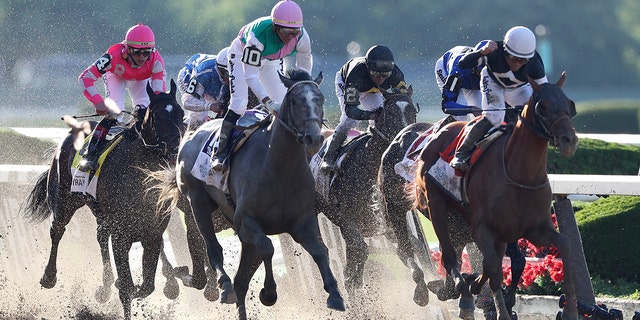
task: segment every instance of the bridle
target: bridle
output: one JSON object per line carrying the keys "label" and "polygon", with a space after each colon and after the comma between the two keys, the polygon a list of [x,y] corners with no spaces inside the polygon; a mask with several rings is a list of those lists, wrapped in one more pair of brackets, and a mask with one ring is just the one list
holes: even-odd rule
{"label": "bridle", "polygon": [[[283,121],[281,117],[275,114],[275,119],[290,133],[295,137],[298,143],[303,143],[303,139],[306,133],[300,131],[296,126],[290,123],[294,117],[293,116],[293,108],[287,106],[286,121]],[[283,106],[288,100],[288,96],[295,87],[302,84],[313,84],[319,92],[319,85],[315,82],[311,80],[302,80],[295,83],[288,88],[287,92],[283,101]],[[310,118],[304,119],[304,127],[307,128],[312,123],[318,123],[319,127],[322,127],[322,119],[316,118]]]}
{"label": "bridle", "polygon": [[533,93],[530,103],[534,105],[534,113],[536,120],[535,124],[526,121],[522,114],[518,116],[520,121],[528,128],[534,132],[540,137],[548,141],[552,146],[556,147],[558,143],[558,138],[551,132],[551,128],[559,122],[563,120],[570,120],[569,115],[565,113],[562,116],[551,119],[546,115],[544,115],[540,112],[542,100],[542,90]]}
{"label": "bridle", "polygon": [[[166,141],[177,133],[171,132],[159,134],[156,125],[156,116],[153,111],[151,104],[147,109],[145,117],[142,123],[136,124],[134,127],[137,134],[144,146],[146,148],[159,151],[162,155],[166,156],[171,154]],[[183,120],[181,119],[172,119],[172,124],[176,126],[178,134],[180,136],[180,123],[176,123]],[[169,102],[176,107],[178,105],[176,101]]]}
{"label": "bridle", "polygon": [[[377,127],[379,126],[369,127],[370,132],[379,136],[384,140],[390,143],[395,136],[390,136],[390,133],[385,131]],[[400,95],[403,97],[394,101],[395,104],[398,101],[405,101],[409,102],[411,106],[416,112],[416,115],[419,111],[419,107],[416,108],[409,97],[401,93],[392,93],[395,95]],[[380,121],[382,123],[386,123],[387,113],[387,100],[385,97],[385,101],[382,112],[380,116],[380,120],[376,119],[376,122]]]}

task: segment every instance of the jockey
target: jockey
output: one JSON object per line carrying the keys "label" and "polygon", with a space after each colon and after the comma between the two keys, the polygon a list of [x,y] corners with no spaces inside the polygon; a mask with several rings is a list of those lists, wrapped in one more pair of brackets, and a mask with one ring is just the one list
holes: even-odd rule
{"label": "jockey", "polygon": [[225,47],[216,55],[197,53],[187,60],[184,67],[179,71],[178,78],[178,87],[181,94],[181,102],[184,109],[189,111],[188,117],[184,120],[190,129],[196,128],[201,125],[206,121],[210,110],[215,113],[216,117],[221,116],[228,105],[229,101],[229,74],[227,66],[228,59],[227,57],[228,47]]}
{"label": "jockey", "polygon": [[324,156],[320,169],[325,170],[335,170],[335,163],[337,159],[339,150],[346,139],[349,131],[357,126],[359,120],[370,120],[370,125],[376,125],[373,121],[381,112],[384,102],[384,98],[380,91],[395,88],[406,90],[406,86],[403,73],[395,63],[392,51],[387,46],[375,45],[369,49],[364,57],[351,58],[335,75],[335,89],[341,111],[340,123],[336,126],[330,143]]}
{"label": "jockey", "polygon": [[[480,50],[489,40],[483,40],[474,47],[464,46],[457,46],[450,49],[437,60],[434,69],[437,84],[442,94],[442,101],[441,103],[443,112],[450,114],[451,121],[468,121],[467,111],[469,107],[475,107],[479,109],[482,104],[482,98],[480,90],[480,73],[485,64],[484,62],[474,68],[466,69],[460,68],[459,61],[469,52]],[[462,98],[459,94],[462,93]]]}
{"label": "jockey", "polygon": [[228,141],[232,127],[247,108],[249,87],[253,91],[259,100],[272,112],[277,112],[287,90],[279,77],[282,67],[282,58],[295,55],[296,61],[296,67],[311,74],[313,64],[310,38],[303,26],[303,16],[301,8],[293,0],[282,0],[275,4],[269,16],[261,17],[242,27],[237,37],[233,40],[229,49],[229,62],[231,98],[229,107],[221,127],[219,136],[218,147],[212,158],[212,170],[226,170],[226,161],[229,151]]}
{"label": "jockey", "polygon": [[106,115],[95,129],[88,147],[83,154],[83,159],[79,165],[79,169],[86,172],[97,169],[97,146],[99,142],[103,141],[110,128],[123,118],[121,114],[117,119],[110,115],[104,99],[100,94],[95,86],[95,82],[102,77],[105,86],[106,96],[112,100],[121,111],[125,111],[125,90],[127,90],[138,115],[144,115],[144,111],[150,102],[145,86],[150,83],[152,89],[157,93],[166,91],[165,72],[165,67],[163,59],[155,49],[155,39],[153,31],[147,26],[140,23],[128,29],[124,41],[112,45],[97,61],[82,72],[78,79],[85,97],[94,104],[97,114]]}
{"label": "jockey", "polygon": [[489,41],[481,48],[467,54],[459,63],[460,68],[472,69],[486,62],[486,67],[482,69],[480,87],[482,94],[482,111],[483,118],[474,125],[466,136],[451,162],[451,166],[464,172],[469,168],[468,160],[471,155],[475,143],[485,135],[491,128],[499,126],[503,121],[505,114],[505,102],[512,106],[524,105],[532,95],[533,90],[528,81],[528,76],[540,85],[548,82],[541,57],[536,51],[536,38],[531,30],[522,26],[517,26],[508,30],[504,37],[504,41]]}

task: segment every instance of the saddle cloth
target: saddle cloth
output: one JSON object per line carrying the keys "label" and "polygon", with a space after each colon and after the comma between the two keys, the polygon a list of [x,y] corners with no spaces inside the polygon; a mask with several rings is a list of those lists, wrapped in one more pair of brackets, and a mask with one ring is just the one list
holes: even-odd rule
{"label": "saddle cloth", "polygon": [[[194,164],[190,171],[191,175],[199,180],[204,182],[208,185],[212,185],[228,194],[228,187],[227,180],[230,170],[220,171],[211,170],[212,156],[218,148],[218,140],[219,130],[215,130],[202,146]],[[272,121],[268,113],[259,109],[249,109],[237,122],[237,127],[232,130],[232,140],[233,142],[232,151],[228,157],[232,157],[233,153],[237,152],[243,144],[258,128],[268,124]]]}
{"label": "saddle cloth", "polygon": [[87,148],[90,140],[91,140],[91,136],[86,137],[82,148],[75,153],[70,170],[71,170],[72,181],[70,191],[79,193],[88,194],[97,200],[96,190],[102,166],[106,158],[115,147],[123,138],[124,127],[112,127],[109,132],[106,138],[105,137],[107,144],[102,151],[98,150],[101,153],[98,159],[99,168],[93,173],[80,171],[77,167],[82,159],[81,152]]}

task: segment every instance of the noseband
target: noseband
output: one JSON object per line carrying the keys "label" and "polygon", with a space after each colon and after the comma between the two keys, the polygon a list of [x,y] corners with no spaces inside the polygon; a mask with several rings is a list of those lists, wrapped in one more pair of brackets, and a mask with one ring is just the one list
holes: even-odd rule
{"label": "noseband", "polygon": [[[293,112],[291,107],[287,107],[287,122],[283,121],[278,115],[275,115],[276,120],[289,132],[295,137],[298,143],[302,143],[305,133],[300,131],[295,125],[290,124],[293,118]],[[295,87],[301,84],[314,84],[319,91],[319,85],[315,82],[311,80],[304,80],[296,82],[290,87],[288,89],[285,97],[287,97]],[[305,119],[305,130],[309,125],[311,123],[318,123],[319,126],[322,127],[322,119],[314,118]]]}

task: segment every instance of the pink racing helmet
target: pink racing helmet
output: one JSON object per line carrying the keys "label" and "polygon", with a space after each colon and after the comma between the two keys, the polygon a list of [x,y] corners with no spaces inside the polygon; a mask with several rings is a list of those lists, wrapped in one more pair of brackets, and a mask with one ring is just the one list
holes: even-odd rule
{"label": "pink racing helmet", "polygon": [[280,26],[284,27],[293,28],[299,28],[303,26],[303,16],[302,11],[298,4],[293,1],[289,0],[282,0],[277,3],[273,8],[271,12],[271,18],[273,23]]}
{"label": "pink racing helmet", "polygon": [[127,31],[125,38],[125,44],[130,47],[140,49],[151,48],[155,48],[155,39],[153,31],[147,26],[140,23],[132,27]]}

